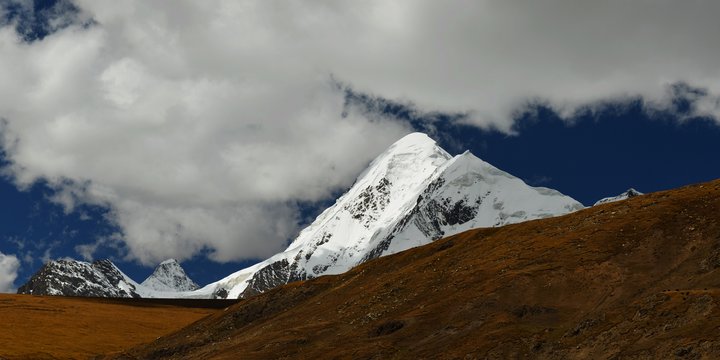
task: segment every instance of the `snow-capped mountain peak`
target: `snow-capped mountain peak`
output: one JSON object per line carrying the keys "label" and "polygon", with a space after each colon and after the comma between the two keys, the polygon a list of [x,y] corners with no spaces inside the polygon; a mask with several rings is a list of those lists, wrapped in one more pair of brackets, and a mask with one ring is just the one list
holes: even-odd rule
{"label": "snow-capped mountain peak", "polygon": [[530,187],[521,180],[495,167],[467,151],[447,162],[423,191],[410,211],[392,228],[366,257],[368,259],[397,252],[426,244],[434,240],[474,228],[500,226],[532,219],[544,218],[572,212],[584,208],[580,203],[552,189]]}
{"label": "snow-capped mountain peak", "polygon": [[329,234],[341,226],[346,237],[359,239],[373,232],[376,226],[391,222],[397,213],[426,186],[429,179],[451,156],[426,135],[421,133],[412,133],[398,141],[377,157],[357,179],[351,189],[337,200],[335,204],[323,212],[311,225],[304,229],[287,250],[300,248],[314,242],[308,239],[321,238],[323,243],[329,243]]}
{"label": "snow-capped mountain peak", "polygon": [[175,259],[169,259],[162,262],[156,267],[154,271],[146,280],[142,282],[142,286],[156,291],[167,292],[192,291],[198,289],[198,285],[188,277],[184,270]]}
{"label": "snow-capped mountain peak", "polygon": [[611,197],[607,197],[600,200],[596,202],[593,206],[613,202],[624,200],[630,198],[637,196],[643,195],[644,194],[638,191],[633,188],[631,188],[619,195]]}
{"label": "snow-capped mountain peak", "polygon": [[402,138],[377,157],[357,179],[352,188],[337,200],[335,204],[320,214],[314,222],[302,231],[286,250],[260,263],[237,272],[200,290],[222,298],[247,297],[285,283],[330,274],[342,273],[364,261],[428,243],[438,238],[481,226],[497,226],[532,219],[560,215],[583,208],[580,203],[551,189],[535,188],[481,160],[469,152],[453,157],[423,133],[413,133]]}
{"label": "snow-capped mountain peak", "polygon": [[565,214],[583,208],[580,203],[552,189],[529,186],[519,179],[485,162],[468,151],[453,157],[423,133],[414,133],[403,137],[374,159],[365,171],[360,174],[351,188],[301,232],[286,250],[250,267],[243,269],[200,289],[190,280],[177,262],[172,259],[162,262],[142,284],[137,284],[118,270],[119,276],[98,276],[122,296],[204,298],[229,298],[248,297],[286,283],[324,275],[342,273],[367,260],[401,251],[476,227],[488,227]]}

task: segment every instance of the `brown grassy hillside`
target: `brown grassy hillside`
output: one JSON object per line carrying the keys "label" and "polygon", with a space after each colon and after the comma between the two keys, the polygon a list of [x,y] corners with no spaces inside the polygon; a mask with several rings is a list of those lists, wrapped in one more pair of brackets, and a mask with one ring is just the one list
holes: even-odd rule
{"label": "brown grassy hillside", "polygon": [[77,298],[0,294],[0,359],[85,359],[116,351],[139,344],[151,341],[162,335],[175,331],[203,317],[219,311],[211,308],[195,308],[163,305],[162,301]]}
{"label": "brown grassy hillside", "polygon": [[343,275],[322,277],[311,281],[291,284],[235,305],[227,311],[216,313],[178,332],[124,353],[123,358],[258,359],[283,358],[401,359],[548,358],[720,358],[720,180],[595,207],[566,216],[491,229],[474,230],[398,254],[371,261]]}

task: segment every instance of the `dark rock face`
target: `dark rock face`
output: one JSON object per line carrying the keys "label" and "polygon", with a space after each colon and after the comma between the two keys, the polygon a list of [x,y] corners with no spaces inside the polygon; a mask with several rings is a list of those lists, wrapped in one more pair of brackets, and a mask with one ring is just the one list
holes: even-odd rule
{"label": "dark rock face", "polygon": [[429,239],[436,240],[442,237],[446,234],[442,228],[448,225],[462,224],[473,219],[477,215],[479,206],[490,193],[472,200],[465,196],[457,201],[447,197],[436,197],[435,192],[442,188],[446,181],[441,177],[431,183],[418,199],[412,211],[399,221],[391,233],[363,258],[363,262],[379,257],[388,249],[396,234],[402,231],[412,223]]}
{"label": "dark rock face", "polygon": [[114,284],[116,285],[125,280],[125,279],[116,266],[108,259],[98,260],[92,263],[92,268],[97,272],[104,276],[110,284]]}
{"label": "dark rock face", "polygon": [[297,271],[297,263],[290,264],[286,259],[283,259],[263,268],[254,274],[247,288],[240,294],[240,298],[247,298],[284,284],[308,279],[308,276],[303,272]]}
{"label": "dark rock face", "polygon": [[276,286],[286,283],[288,278],[290,264],[285,258],[280,261],[277,261],[255,273],[250,281],[248,286],[240,297],[247,297],[255,295],[265,291]]}
{"label": "dark rock face", "polygon": [[226,288],[219,288],[212,294],[213,299],[227,299],[227,298],[229,294]]}
{"label": "dark rock face", "polygon": [[382,212],[389,203],[390,190],[389,189],[391,182],[386,178],[382,178],[376,186],[369,186],[360,193],[358,199],[354,203],[345,208],[351,213],[354,219],[363,221],[365,226],[369,228],[369,224],[377,219],[376,215],[378,212]]}
{"label": "dark rock face", "polygon": [[53,295],[97,297],[140,297],[135,291],[135,286],[127,282],[122,274],[110,260],[99,260],[92,263],[72,260],[56,260],[47,263],[25,284],[18,289],[18,294]]}

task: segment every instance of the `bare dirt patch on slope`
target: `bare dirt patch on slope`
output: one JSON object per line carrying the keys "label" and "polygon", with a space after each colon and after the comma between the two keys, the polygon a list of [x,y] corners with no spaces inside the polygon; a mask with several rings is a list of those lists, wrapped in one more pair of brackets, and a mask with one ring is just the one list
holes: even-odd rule
{"label": "bare dirt patch on slope", "polygon": [[201,301],[186,303],[170,300],[102,299],[0,294],[0,359],[87,359],[151,341],[161,336],[175,331],[217,311],[224,304],[209,302],[205,303]]}

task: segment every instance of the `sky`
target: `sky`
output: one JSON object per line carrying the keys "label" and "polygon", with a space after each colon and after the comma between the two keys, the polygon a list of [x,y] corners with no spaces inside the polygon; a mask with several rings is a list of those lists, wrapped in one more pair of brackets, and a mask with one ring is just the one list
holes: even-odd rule
{"label": "sky", "polygon": [[109,257],[132,278],[142,282],[156,264],[170,257],[180,260],[192,278],[203,285],[284,249],[296,234],[350,185],[371,159],[405,134],[423,130],[454,155],[466,150],[533,185],[554,188],[587,205],[632,187],[645,193],[720,178],[720,44],[718,40],[720,4],[716,1],[624,0],[458,1],[210,1],[0,0],[0,292],[13,292],[48,260],[68,257],[87,261]]}

